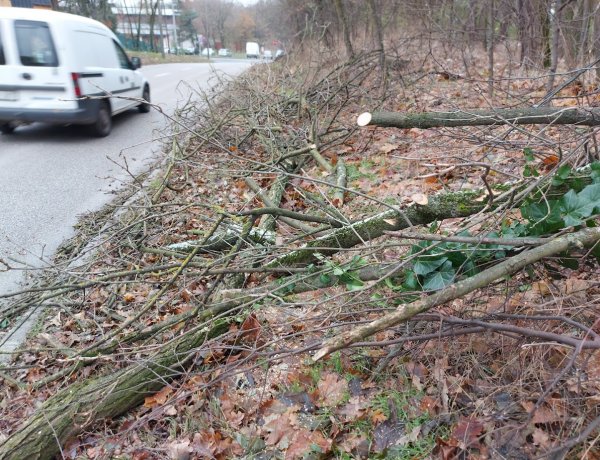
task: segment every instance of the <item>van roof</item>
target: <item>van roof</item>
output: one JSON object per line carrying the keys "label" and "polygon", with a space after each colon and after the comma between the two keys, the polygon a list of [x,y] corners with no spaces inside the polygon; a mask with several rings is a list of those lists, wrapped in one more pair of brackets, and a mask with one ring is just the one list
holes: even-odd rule
{"label": "van roof", "polygon": [[13,7],[0,7],[0,18],[31,20],[59,22],[66,22],[75,21],[95,26],[101,25],[105,27],[105,25],[95,20],[81,16],[50,10]]}

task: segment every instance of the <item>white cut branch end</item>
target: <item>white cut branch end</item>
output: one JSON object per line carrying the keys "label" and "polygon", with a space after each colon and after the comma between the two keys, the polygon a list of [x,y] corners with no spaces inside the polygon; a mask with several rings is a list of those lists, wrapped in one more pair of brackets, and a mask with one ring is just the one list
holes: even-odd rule
{"label": "white cut branch end", "polygon": [[357,125],[361,127],[367,126],[370,122],[372,118],[372,114],[368,112],[365,112],[358,116],[357,121]]}

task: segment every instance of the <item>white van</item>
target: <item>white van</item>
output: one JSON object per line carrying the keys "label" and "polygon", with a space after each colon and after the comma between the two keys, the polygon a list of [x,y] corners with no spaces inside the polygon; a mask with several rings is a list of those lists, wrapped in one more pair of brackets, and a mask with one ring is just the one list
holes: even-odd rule
{"label": "white van", "polygon": [[258,59],[260,55],[260,48],[258,43],[254,42],[247,42],[246,45],[246,57],[249,58],[253,58]]}
{"label": "white van", "polygon": [[108,136],[112,127],[112,116],[136,106],[143,113],[150,111],[150,105],[141,101],[150,102],[150,88],[147,81],[137,69],[142,66],[139,58],[129,58],[115,35],[104,25],[88,18],[52,11],[21,8],[0,7],[0,133],[11,134],[18,125],[34,122],[87,125],[92,134],[99,137]]}

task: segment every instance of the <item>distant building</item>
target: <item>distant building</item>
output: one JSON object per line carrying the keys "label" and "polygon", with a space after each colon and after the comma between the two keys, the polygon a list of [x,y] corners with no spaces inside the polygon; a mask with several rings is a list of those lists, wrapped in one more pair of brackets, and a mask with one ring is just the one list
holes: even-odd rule
{"label": "distant building", "polygon": [[126,47],[148,50],[152,49],[160,51],[161,47],[165,52],[172,51],[178,48],[177,31],[177,19],[179,12],[171,3],[158,2],[160,9],[152,10],[143,6],[140,1],[136,3],[126,0],[121,0],[112,6],[112,11],[116,18],[116,32],[123,41]]}
{"label": "distant building", "polygon": [[0,6],[8,7],[34,8],[39,9],[52,9],[52,4],[51,0],[0,0]]}

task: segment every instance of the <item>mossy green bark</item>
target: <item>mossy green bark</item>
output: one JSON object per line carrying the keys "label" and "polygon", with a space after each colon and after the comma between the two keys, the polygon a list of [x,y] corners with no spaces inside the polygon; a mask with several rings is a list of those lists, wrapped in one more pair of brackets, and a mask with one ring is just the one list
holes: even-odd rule
{"label": "mossy green bark", "polygon": [[193,357],[195,349],[207,340],[229,330],[226,321],[220,320],[208,330],[185,334],[167,347],[156,356],[121,370],[71,385],[46,401],[27,421],[0,446],[0,460],[27,460],[50,459],[60,455],[62,446],[68,441],[99,420],[107,418],[113,418],[142,403],[145,397],[157,392],[169,382],[183,373]]}
{"label": "mossy green bark", "polygon": [[483,191],[462,191],[460,192],[446,193],[430,197],[428,205],[419,205],[415,204],[403,210],[390,209],[342,228],[308,243],[301,248],[275,259],[269,263],[267,267],[284,266],[290,267],[306,265],[316,260],[314,254],[318,252],[324,255],[331,255],[343,248],[349,248],[381,236],[386,231],[406,229],[411,226],[428,224],[434,221],[452,218],[470,216],[484,209],[486,205],[485,201],[475,201],[483,195]]}
{"label": "mossy green bark", "polygon": [[600,109],[593,107],[569,108],[538,107],[534,108],[500,109],[486,110],[475,109],[450,112],[429,112],[408,114],[392,112],[376,112],[372,114],[369,125],[393,127],[404,129],[411,128],[425,129],[439,127],[477,126],[486,125],[525,124],[546,124],[550,125],[565,124],[588,126],[595,126],[600,125]]}

